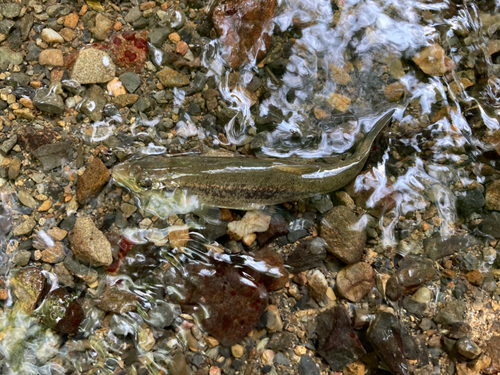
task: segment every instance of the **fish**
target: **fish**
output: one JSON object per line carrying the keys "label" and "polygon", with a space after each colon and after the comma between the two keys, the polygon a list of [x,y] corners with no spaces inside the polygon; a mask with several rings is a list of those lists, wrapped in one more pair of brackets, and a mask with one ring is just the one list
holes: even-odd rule
{"label": "fish", "polygon": [[155,155],[148,155],[124,161],[113,168],[112,173],[113,180],[117,185],[129,189],[139,200],[145,209],[161,217],[167,217],[172,213],[181,214],[212,207],[245,210],[250,210],[290,202],[336,191],[351,182],[361,171],[367,160],[374,141],[379,133],[391,119],[394,109],[382,115],[360,143],[351,157],[334,164],[318,163],[303,164],[286,160],[240,157],[221,157],[194,155],[179,156]]}

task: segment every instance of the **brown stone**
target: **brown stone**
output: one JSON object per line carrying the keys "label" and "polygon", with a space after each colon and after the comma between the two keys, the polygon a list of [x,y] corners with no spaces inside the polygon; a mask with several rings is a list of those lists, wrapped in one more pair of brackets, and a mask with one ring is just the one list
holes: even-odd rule
{"label": "brown stone", "polygon": [[72,12],[74,13],[69,14],[64,17],[64,21],[63,25],[68,28],[73,29],[78,25],[79,17],[77,13],[76,12]]}
{"label": "brown stone", "polygon": [[123,94],[116,97],[114,102],[117,107],[117,108],[121,108],[128,107],[132,105],[138,100],[139,96],[140,95],[135,94],[131,94],[125,93],[127,94]]}
{"label": "brown stone", "polygon": [[342,269],[337,276],[337,285],[339,293],[345,298],[346,298],[352,302],[357,302],[363,298],[367,294],[368,294],[375,284],[374,273],[372,268],[368,263],[360,262],[348,266]]}
{"label": "brown stone", "polygon": [[351,99],[349,98],[336,93],[332,93],[328,99],[328,103],[335,109],[341,112],[346,112],[350,107],[351,103]]}
{"label": "brown stone", "polygon": [[51,66],[63,66],[64,64],[63,52],[61,50],[57,49],[47,49],[42,51],[41,52],[39,58],[39,63],[40,65]]}
{"label": "brown stone", "polygon": [[109,266],[113,260],[111,250],[111,245],[104,235],[95,225],[91,218],[87,217],[78,217],[73,229],[69,234],[69,241],[71,245],[71,249],[76,257],[85,263],[90,264],[95,267],[104,266],[102,265]]}
{"label": "brown stone", "polygon": [[271,44],[274,25],[273,18],[274,16],[275,0],[269,0],[265,1],[257,0],[223,0],[218,2],[212,12],[212,18],[215,28],[219,35],[222,43],[226,48],[226,52],[224,58],[229,63],[230,67],[235,69],[249,62],[262,59],[266,50]]}
{"label": "brown stone", "polygon": [[101,13],[98,13],[95,20],[95,26],[91,31],[94,37],[98,40],[105,40],[113,28],[114,22],[106,17]]}
{"label": "brown stone", "polygon": [[189,77],[182,74],[168,67],[164,67],[161,71],[156,74],[157,77],[160,81],[164,87],[168,88],[177,87],[181,87],[189,84]]}
{"label": "brown stone", "polygon": [[486,202],[486,209],[489,210],[500,211],[500,180],[496,180],[487,185],[486,190],[486,196],[485,198]]}
{"label": "brown stone", "polygon": [[110,174],[108,170],[99,158],[94,158],[90,163],[83,174],[78,178],[77,185],[77,199],[79,203],[86,204],[91,199],[96,197],[109,180]]}
{"label": "brown stone", "polygon": [[487,368],[483,370],[484,373],[492,375],[493,374],[497,374],[500,370],[500,336],[493,336],[485,346],[485,352],[487,356],[491,358],[491,364]]}
{"label": "brown stone", "polygon": [[43,262],[50,263],[54,264],[63,261],[65,257],[65,253],[63,244],[60,242],[56,242],[54,245],[46,249],[41,252],[41,259]]}
{"label": "brown stone", "polygon": [[188,44],[183,41],[179,41],[176,47],[176,53],[178,53],[182,55],[185,55],[187,52],[189,48]]}
{"label": "brown stone", "polygon": [[400,82],[396,82],[386,86],[386,87],[384,91],[386,97],[389,102],[395,102],[399,100],[403,95],[405,91],[405,85]]}
{"label": "brown stone", "polygon": [[11,280],[14,293],[18,299],[15,310],[19,311],[20,310],[27,314],[31,314],[35,309],[40,300],[45,284],[45,277],[42,272],[42,270],[36,267],[29,267],[20,270]]}
{"label": "brown stone", "polygon": [[77,35],[76,31],[68,28],[64,28],[59,32],[64,39],[65,41],[69,42],[73,40]]}
{"label": "brown stone", "polygon": [[455,65],[452,59],[445,55],[443,48],[439,44],[434,44],[434,45],[426,47],[413,57],[413,60],[419,67],[425,73],[432,76],[441,76],[453,68]]}
{"label": "brown stone", "polygon": [[466,277],[470,284],[471,284],[478,287],[481,286],[485,277],[485,275],[478,270],[477,269],[468,273],[467,273]]}

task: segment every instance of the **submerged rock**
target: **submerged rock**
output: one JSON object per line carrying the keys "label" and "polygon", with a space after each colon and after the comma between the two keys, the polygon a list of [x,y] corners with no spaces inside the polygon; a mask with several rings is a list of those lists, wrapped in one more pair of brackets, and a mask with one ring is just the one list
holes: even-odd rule
{"label": "submerged rock", "polygon": [[326,214],[321,223],[320,232],[321,237],[327,242],[327,250],[342,261],[348,264],[356,263],[360,261],[364,250],[365,243],[367,238],[364,229],[353,229],[354,224],[358,222],[356,215],[346,206],[336,206]]}
{"label": "submerged rock", "polygon": [[402,328],[396,316],[386,312],[379,312],[367,331],[368,337],[374,348],[380,358],[394,375],[409,375],[409,370],[408,361],[405,355],[405,350],[402,335],[403,335]]}
{"label": "submerged rock", "polygon": [[224,58],[228,63],[230,67],[235,69],[246,63],[262,59],[266,50],[270,45],[272,40],[271,36],[274,28],[273,15],[274,17],[275,0],[269,0],[265,1],[257,0],[223,0],[216,3],[215,8],[211,10],[215,28],[219,34],[223,49]]}
{"label": "submerged rock", "polygon": [[60,143],[50,144],[44,145],[39,147],[31,153],[42,163],[43,170],[47,171],[62,166],[65,160],[69,160],[72,150],[72,144],[69,142],[58,142]]}
{"label": "submerged rock", "polygon": [[61,96],[57,95],[53,89],[49,88],[42,88],[37,90],[34,98],[33,103],[40,111],[59,115],[64,113],[65,107],[64,102]]}
{"label": "submerged rock", "polygon": [[106,83],[115,77],[115,66],[109,55],[104,51],[94,48],[88,48],[80,51],[73,67],[71,77],[81,84]]}
{"label": "submerged rock", "polygon": [[18,299],[14,308],[14,311],[21,311],[27,314],[31,314],[35,309],[40,300],[45,284],[45,277],[42,272],[42,270],[36,267],[29,267],[20,270],[11,280],[14,293]]}
{"label": "submerged rock", "polygon": [[443,48],[439,44],[436,44],[426,47],[413,57],[413,60],[419,67],[425,73],[432,76],[441,76],[455,67],[455,65],[452,59],[445,55]]}
{"label": "submerged rock", "polygon": [[89,164],[84,173],[77,179],[77,198],[79,203],[84,204],[96,197],[109,180],[110,174],[103,162],[99,158],[95,157]]}
{"label": "submerged rock", "polygon": [[82,308],[74,296],[71,296],[64,288],[57,288],[49,293],[44,300],[39,310],[37,310],[37,315],[41,317],[42,322],[49,327],[60,333],[72,335],[77,333],[79,327],[85,316]]}
{"label": "submerged rock", "polygon": [[102,266],[109,266],[113,260],[111,250],[111,246],[109,242],[102,232],[97,228],[91,218],[87,217],[78,217],[76,221],[74,228],[69,234],[69,240],[71,245],[71,249],[76,257],[85,263],[89,263],[93,266],[97,267]]}
{"label": "submerged rock", "polygon": [[321,265],[326,256],[326,241],[319,237],[312,238],[301,240],[292,253],[288,257],[286,264],[292,267],[294,272],[299,272],[318,267]]}
{"label": "submerged rock", "polygon": [[357,302],[363,298],[373,287],[375,283],[374,273],[372,268],[368,263],[360,262],[348,266],[342,269],[337,276],[337,286],[340,294],[352,302]]}
{"label": "submerged rock", "polygon": [[433,268],[431,263],[420,261],[415,261],[415,262],[397,271],[394,275],[390,277],[386,285],[386,296],[392,300],[397,300],[404,295],[413,292],[426,282],[432,279],[435,274],[435,270]]}
{"label": "submerged rock", "polygon": [[318,315],[317,320],[318,344],[317,352],[328,362],[332,370],[336,371],[340,371],[349,364],[356,361],[366,353],[362,345],[352,328],[351,321],[346,309],[342,305],[338,305]]}

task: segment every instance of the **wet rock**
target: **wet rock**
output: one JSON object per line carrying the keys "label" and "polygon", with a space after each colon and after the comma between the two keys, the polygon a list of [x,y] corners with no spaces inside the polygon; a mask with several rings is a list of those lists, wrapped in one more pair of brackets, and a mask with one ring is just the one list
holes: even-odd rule
{"label": "wet rock", "polygon": [[445,328],[455,324],[460,323],[464,321],[466,311],[466,307],[464,301],[456,300],[451,300],[440,310],[434,319],[436,322],[441,324]]}
{"label": "wet rock", "polygon": [[64,43],[64,40],[60,34],[54,30],[49,28],[46,28],[42,30],[41,35],[42,38],[45,42],[50,43]]}
{"label": "wet rock", "polygon": [[38,204],[34,198],[28,193],[24,190],[20,190],[18,193],[18,197],[21,203],[26,206],[32,209],[35,209]]}
{"label": "wet rock", "polygon": [[306,356],[305,354],[301,356],[298,366],[298,371],[300,375],[320,375],[320,372],[313,360],[307,355]]}
{"label": "wet rock", "polygon": [[441,76],[450,70],[455,66],[452,59],[445,55],[443,48],[439,44],[434,44],[434,45],[426,47],[413,57],[413,60],[419,67],[425,73],[432,76]]}
{"label": "wet rock", "polygon": [[464,338],[460,338],[456,343],[456,346],[457,350],[461,355],[470,360],[474,359],[478,357],[482,354],[482,351],[476,343],[471,339],[467,337],[462,337]]}
{"label": "wet rock", "polygon": [[357,302],[363,298],[367,294],[368,294],[373,287],[375,283],[374,273],[372,268],[369,264],[361,262],[347,266],[338,273],[336,281],[337,281],[337,287],[340,294],[352,302]]}
{"label": "wet rock", "polygon": [[457,208],[458,212],[465,216],[467,216],[474,212],[480,211],[482,207],[484,207],[486,203],[484,195],[481,189],[477,188],[475,189],[469,190],[461,192],[459,191],[455,192],[457,199]]}
{"label": "wet rock", "polygon": [[172,30],[168,28],[156,28],[148,34],[148,38],[149,42],[153,44],[156,48],[161,48],[163,44],[168,38],[168,37]]}
{"label": "wet rock", "polygon": [[103,15],[102,13],[98,13],[95,20],[95,27],[91,29],[92,34],[96,40],[105,40],[113,28],[114,22]]}
{"label": "wet rock", "polygon": [[402,328],[397,318],[392,314],[385,312],[379,312],[367,331],[368,337],[379,357],[385,364],[388,367],[392,374],[399,375],[409,375],[408,361],[405,355],[405,348],[403,345],[403,335]]}
{"label": "wet rock", "polygon": [[167,88],[180,87],[184,86],[189,84],[189,77],[182,74],[168,67],[164,67],[161,71],[156,74],[157,77],[163,86]]}
{"label": "wet rock", "polygon": [[25,266],[29,263],[31,256],[31,252],[26,250],[19,250],[14,256],[13,260],[16,265],[20,267],[24,267]]}
{"label": "wet rock", "polygon": [[14,293],[18,299],[14,309],[17,311],[21,311],[27,314],[31,314],[35,309],[40,300],[45,284],[45,277],[43,274],[41,269],[34,267],[29,267],[20,270],[11,280],[11,284],[13,288]]}
{"label": "wet rock", "polygon": [[88,48],[80,51],[73,67],[71,77],[81,84],[102,83],[106,83],[115,77],[115,65],[108,54],[105,52],[95,48]]}
{"label": "wet rock", "polygon": [[277,351],[285,351],[290,348],[294,348],[298,343],[298,338],[294,333],[290,332],[282,331],[284,332],[277,332],[272,335],[268,343],[267,348]]}
{"label": "wet rock", "polygon": [[240,221],[233,221],[228,224],[228,231],[231,238],[237,240],[241,239],[247,235],[252,233],[259,232],[265,232],[269,227],[271,219],[272,217],[262,211],[248,211],[243,217]]}
{"label": "wet rock", "polygon": [[347,112],[350,107],[351,103],[351,99],[347,97],[340,95],[336,93],[332,93],[327,100],[328,103],[335,109],[341,112]]}
{"label": "wet rock", "polygon": [[81,105],[80,110],[83,113],[93,121],[100,121],[102,118],[103,110],[106,104],[106,99],[104,95],[103,91],[98,85],[94,85],[86,91],[86,95]]}
{"label": "wet rock", "polygon": [[267,290],[272,291],[278,290],[284,287],[288,281],[289,277],[289,273],[285,268],[283,258],[280,254],[268,247],[258,250],[255,254],[255,259],[264,261],[266,268],[274,271],[273,274],[255,274],[255,278],[262,280]]}
{"label": "wet rock", "polygon": [[91,218],[87,217],[78,217],[76,221],[74,228],[69,234],[69,240],[71,245],[71,249],[76,257],[85,263],[89,263],[93,266],[98,267],[103,265],[108,266],[112,263],[111,245],[107,239],[101,231],[97,229]]}
{"label": "wet rock", "polygon": [[138,6],[135,6],[130,9],[125,17],[124,16],[125,21],[132,24],[133,23],[141,18],[142,14]]}
{"label": "wet rock", "polygon": [[114,102],[115,102],[116,107],[120,109],[120,108],[129,107],[136,103],[139,98],[139,95],[135,94],[124,94],[116,97]]}
{"label": "wet rock", "polygon": [[318,267],[321,265],[326,256],[326,243],[321,237],[315,237],[300,241],[293,251],[288,257],[286,263],[287,265],[292,267],[294,272],[299,272]]}
{"label": "wet rock", "polygon": [[133,93],[138,89],[141,84],[141,80],[139,76],[135,73],[131,72],[127,72],[120,75],[119,78],[122,83],[125,87],[128,92],[132,94]]}
{"label": "wet rock", "polygon": [[423,240],[424,250],[427,255],[427,257],[435,261],[447,256],[464,251],[468,248],[477,245],[477,240],[472,236],[458,236],[452,237],[446,240],[442,240],[441,236],[436,236],[438,237],[427,238]]}
{"label": "wet rock", "polygon": [[384,91],[386,97],[389,102],[394,102],[398,101],[402,97],[405,92],[405,86],[403,83],[399,82],[395,82],[395,83],[390,84],[386,87]]}
{"label": "wet rock", "polygon": [[62,97],[56,94],[55,91],[49,88],[42,88],[37,90],[34,98],[33,103],[40,111],[45,112],[52,114],[60,115],[64,113],[65,107]]}
{"label": "wet rock", "polygon": [[351,78],[347,72],[343,67],[332,64],[329,64],[330,74],[334,82],[340,85],[346,85],[350,83],[351,82]]}
{"label": "wet rock", "polygon": [[486,353],[491,359],[491,364],[483,371],[487,374],[495,374],[500,372],[500,336],[492,336],[489,342],[485,344],[486,349]]}
{"label": "wet rock", "polygon": [[41,252],[41,260],[44,262],[48,263],[52,263],[52,264],[61,262],[65,257],[65,253],[64,248],[61,242],[55,242],[54,245],[47,248]]}
{"label": "wet rock", "polygon": [[86,204],[90,200],[96,198],[99,193],[109,180],[110,174],[108,170],[100,158],[95,157],[89,164],[84,173],[78,178],[77,185],[77,199],[80,204]]}
{"label": "wet rock", "polygon": [[479,226],[479,229],[482,233],[492,237],[498,239],[500,238],[500,213],[498,212],[492,212],[483,220]]}
{"label": "wet rock", "polygon": [[114,284],[106,286],[101,294],[95,299],[96,306],[102,310],[108,312],[112,312],[120,314],[125,314],[129,312],[137,310],[137,298],[135,294],[129,291],[123,283],[114,283]]}
{"label": "wet rock", "polygon": [[308,288],[311,296],[319,303],[321,303],[325,300],[328,287],[328,283],[323,273],[319,270],[314,270],[307,273]]}
{"label": "wet rock", "polygon": [[490,210],[499,211],[500,211],[500,180],[496,180],[487,185],[486,190],[486,195],[485,199],[486,203],[486,209]]}
{"label": "wet rock", "polygon": [[271,44],[274,25],[273,19],[275,4],[275,0],[264,1],[252,0],[248,1],[236,0],[225,0],[217,3],[214,9],[212,9],[212,20],[222,43],[227,48],[224,52],[224,58],[228,63],[230,67],[235,69],[246,63],[262,59],[266,50]]}
{"label": "wet rock", "polygon": [[20,174],[22,163],[20,159],[16,157],[12,158],[9,166],[8,175],[9,180],[15,180]]}
{"label": "wet rock", "polygon": [[6,3],[1,5],[1,14],[6,18],[10,19],[18,17],[20,15],[22,7],[22,4],[18,3]]}
{"label": "wet rock", "polygon": [[171,325],[177,317],[181,315],[181,310],[179,305],[168,303],[161,303],[151,308],[147,315],[146,322],[151,325],[158,328],[165,328]]}
{"label": "wet rock", "polygon": [[86,283],[91,284],[98,280],[98,272],[93,269],[88,267],[69,257],[64,258],[64,267],[73,275],[85,281]]}
{"label": "wet rock", "polygon": [[37,223],[36,222],[33,218],[30,217],[16,227],[14,228],[13,232],[14,236],[18,236],[25,235],[29,234],[33,230]]}
{"label": "wet rock", "polygon": [[320,233],[321,237],[327,242],[327,250],[343,262],[350,264],[355,263],[360,261],[363,253],[366,240],[366,234],[364,230],[357,230],[351,229],[358,220],[356,216],[350,209],[345,206],[337,206],[327,213],[321,222]]}
{"label": "wet rock", "polygon": [[45,325],[59,333],[72,335],[76,334],[81,323],[85,317],[82,307],[75,298],[76,297],[70,295],[64,288],[57,288],[49,293],[45,298],[39,310],[37,310],[37,314]]}
{"label": "wet rock", "polygon": [[69,156],[72,151],[72,147],[71,143],[67,142],[60,142],[58,143],[45,145],[38,148],[32,153],[42,164],[43,170],[47,171],[62,166],[65,160],[68,160]]}
{"label": "wet rock", "polygon": [[361,343],[352,328],[349,316],[345,308],[341,304],[336,306],[318,315],[317,320],[317,326],[318,344],[317,351],[328,363],[333,371],[340,371],[347,365],[356,361],[366,353]]}
{"label": "wet rock", "polygon": [[55,66],[63,66],[64,64],[63,54],[61,50],[55,49],[42,50],[39,56],[39,63],[40,65],[57,67]]}
{"label": "wet rock", "polygon": [[213,260],[214,272],[200,272],[203,266],[191,264],[186,267],[190,275],[188,282],[189,295],[185,302],[189,305],[201,304],[208,313],[209,317],[202,316],[201,322],[204,329],[218,340],[222,345],[229,346],[241,341],[251,330],[255,328],[267,306],[267,292],[264,286],[248,278],[245,274],[246,268],[237,268],[230,264]]}
{"label": "wet rock", "polygon": [[475,286],[480,287],[482,284],[485,278],[485,275],[480,271],[476,269],[476,270],[471,271],[466,274],[467,281],[469,281],[469,283]]}
{"label": "wet rock", "polygon": [[282,321],[278,307],[274,305],[269,305],[266,312],[266,328],[272,332],[281,331],[283,330],[283,321]]}
{"label": "wet rock", "polygon": [[17,135],[14,134],[14,135],[9,138],[2,143],[0,147],[0,153],[2,156],[6,156],[9,152],[17,143],[18,139]]}
{"label": "wet rock", "polygon": [[392,276],[388,279],[386,286],[386,296],[392,300],[397,300],[406,294],[413,292],[425,283],[433,278],[435,274],[435,271],[430,262],[429,263],[421,261],[415,261],[415,262],[399,270]]}

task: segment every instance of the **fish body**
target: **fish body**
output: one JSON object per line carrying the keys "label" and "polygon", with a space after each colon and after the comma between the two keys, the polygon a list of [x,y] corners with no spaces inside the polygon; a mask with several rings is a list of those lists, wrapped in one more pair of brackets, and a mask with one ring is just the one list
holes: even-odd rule
{"label": "fish body", "polygon": [[332,165],[323,163],[302,164],[275,159],[188,156],[170,157],[162,155],[153,155],[121,163],[114,168],[112,173],[115,183],[131,190],[139,199],[152,201],[154,205],[149,207],[151,211],[156,211],[169,200],[184,200],[183,204],[171,205],[169,210],[178,213],[184,213],[180,207],[189,207],[183,211],[191,211],[201,205],[225,208],[246,210],[293,201],[335,191],[350,183],[360,172],[365,164],[376,136],[389,121],[394,111],[391,111],[381,117],[361,142],[351,158]]}

